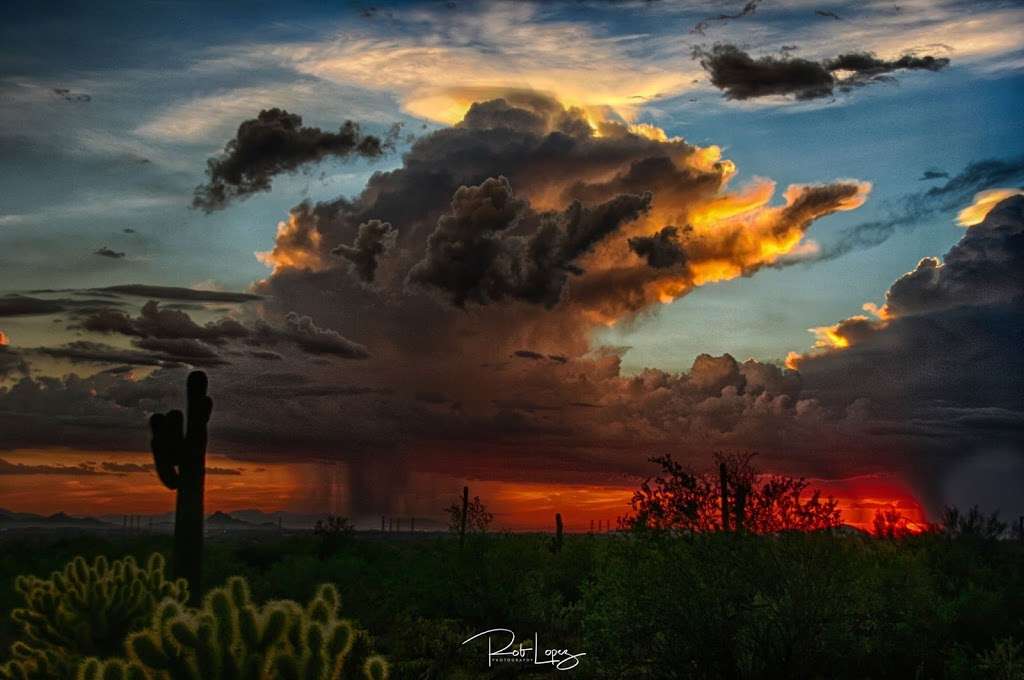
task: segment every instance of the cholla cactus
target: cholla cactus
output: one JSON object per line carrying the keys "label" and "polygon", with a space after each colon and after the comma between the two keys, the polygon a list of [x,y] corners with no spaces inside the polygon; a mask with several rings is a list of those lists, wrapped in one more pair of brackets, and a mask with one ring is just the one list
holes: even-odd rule
{"label": "cholla cactus", "polygon": [[292,601],[275,601],[258,608],[252,603],[247,582],[241,577],[232,577],[225,587],[214,589],[206,596],[199,610],[186,610],[172,600],[161,604],[149,629],[130,635],[126,643],[129,660],[102,661],[91,659],[81,666],[78,680],[105,680],[109,677],[119,680],[299,680],[347,680],[351,679],[386,680],[389,670],[382,657],[369,655],[369,640],[348,621],[338,617],[339,598],[334,586],[324,585],[306,608]]}
{"label": "cholla cactus", "polygon": [[140,568],[131,556],[109,563],[104,556],[97,557],[91,565],[80,556],[68,563],[63,571],[54,572],[48,580],[22,575],[15,580],[15,588],[26,604],[12,612],[12,618],[20,628],[22,640],[12,645],[13,660],[0,667],[0,679],[49,679],[73,678],[82,659],[87,656],[106,657],[120,655],[125,637],[131,632],[146,627],[159,601],[185,602],[189,594],[185,580],[167,581],[164,575],[165,562],[161,554],[152,554],[145,568]]}

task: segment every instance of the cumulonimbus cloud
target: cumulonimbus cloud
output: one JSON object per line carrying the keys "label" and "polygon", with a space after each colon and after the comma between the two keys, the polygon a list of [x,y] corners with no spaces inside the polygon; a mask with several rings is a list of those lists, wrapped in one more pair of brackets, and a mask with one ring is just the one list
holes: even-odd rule
{"label": "cumulonimbus cloud", "polygon": [[[686,371],[623,371],[624,348],[603,347],[596,339],[603,326],[637,319],[709,283],[747,276],[795,261],[817,219],[861,205],[870,187],[852,179],[789,186],[776,201],[774,182],[760,178],[739,189],[730,185],[737,169],[713,147],[701,147],[610,117],[604,120],[535,94],[514,93],[507,98],[477,103],[458,125],[425,135],[413,145],[400,168],[375,174],[359,195],[297,206],[279,228],[274,248],[262,256],[272,271],[254,289],[267,332],[248,322],[249,336],[205,345],[239,351],[230,364],[210,368],[219,411],[211,433],[224,453],[359,460],[358,470],[406,454],[422,471],[449,471],[455,463],[467,474],[598,477],[643,471],[647,455],[665,450],[695,456],[710,450],[760,449],[766,465],[789,472],[821,475],[909,467],[915,456],[935,450],[933,405],[947,396],[941,381],[915,383],[917,372],[899,364],[911,351],[887,359],[876,319],[852,320],[834,332],[851,345],[846,353],[825,346],[798,362],[799,372],[764,361],[701,354]],[[167,365],[135,380],[123,372],[48,381],[25,377],[11,389],[0,388],[0,426],[12,426],[9,445],[41,445],[54,422],[83,447],[112,446],[97,428],[145,423],[144,412],[170,407],[179,396],[183,371]],[[974,293],[943,281],[925,299],[949,298],[943,309],[900,316],[920,336],[941,313],[943,335],[972,314],[993,360],[1006,344],[1008,303],[972,305]],[[963,379],[977,387],[942,432],[963,428],[949,442],[971,444],[982,422],[1002,428],[1015,417],[1003,372],[991,366],[986,378]],[[211,333],[208,324],[122,313],[107,320],[112,334],[170,340]],[[926,426],[892,404],[892,380],[905,376]],[[295,361],[298,352],[317,362],[331,353],[354,359],[337,372]],[[353,511],[370,511],[386,499],[354,500]],[[1005,252],[990,244],[973,252],[981,267],[984,257]],[[908,308],[912,296],[901,294],[891,304]],[[127,435],[117,435],[115,445],[134,446]],[[1005,278],[1006,270],[991,266],[993,276]],[[386,476],[392,492],[402,481]],[[372,260],[373,286],[365,281]],[[936,191],[950,200],[955,189]]]}

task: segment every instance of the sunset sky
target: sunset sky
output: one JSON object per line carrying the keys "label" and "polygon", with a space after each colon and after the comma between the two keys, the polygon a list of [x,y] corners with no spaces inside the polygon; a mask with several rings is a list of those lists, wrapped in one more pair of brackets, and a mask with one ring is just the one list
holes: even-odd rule
{"label": "sunset sky", "polygon": [[756,451],[760,469],[803,477],[840,500],[846,521],[866,525],[877,506],[895,502],[915,519],[934,518],[947,503],[1024,514],[1024,134],[1024,9],[1019,2],[944,0],[475,3],[457,1],[399,3],[78,3],[56,10],[17,1],[5,11],[0,50],[0,507],[18,511],[102,514],[166,512],[174,501],[149,468],[147,419],[153,411],[182,407],[184,377],[193,366],[208,371],[213,400],[207,508],[338,512],[372,525],[383,514],[437,518],[467,482],[512,530],[546,526],[560,510],[571,530],[625,513],[630,489],[652,471],[648,457],[668,453],[703,469],[716,451]]}

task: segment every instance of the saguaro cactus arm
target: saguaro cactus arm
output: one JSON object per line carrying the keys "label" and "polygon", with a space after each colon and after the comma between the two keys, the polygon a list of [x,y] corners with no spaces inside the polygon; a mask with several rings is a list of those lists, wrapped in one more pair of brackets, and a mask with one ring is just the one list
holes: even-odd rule
{"label": "saguaro cactus arm", "polygon": [[179,410],[173,410],[166,414],[154,413],[150,420],[152,434],[151,445],[156,471],[160,480],[168,489],[176,490],[180,482],[180,473],[178,467],[181,462],[179,458],[184,445],[183,424],[183,413]]}

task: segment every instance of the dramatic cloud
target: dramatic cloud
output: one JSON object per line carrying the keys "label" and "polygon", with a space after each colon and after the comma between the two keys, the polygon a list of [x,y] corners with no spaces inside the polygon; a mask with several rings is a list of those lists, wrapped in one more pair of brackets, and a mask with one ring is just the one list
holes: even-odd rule
{"label": "dramatic cloud", "polygon": [[[284,316],[282,327],[260,319],[252,327],[227,316],[199,325],[184,311],[162,307],[155,300],[145,303],[136,317],[114,309],[102,309],[81,317],[75,328],[95,333],[124,335],[133,338],[132,343],[136,348],[149,351],[153,355],[140,357],[134,352],[127,353],[125,363],[139,363],[140,359],[159,362],[170,361],[206,366],[226,363],[218,349],[230,343],[243,342],[251,346],[288,343],[309,354],[331,355],[342,358],[364,358],[368,356],[366,348],[343,337],[335,331],[319,328],[310,317],[291,313]],[[108,352],[116,357],[118,353],[106,348],[99,354],[94,353],[95,344],[84,341],[58,349],[69,358],[87,361],[93,356],[103,356]],[[255,358],[271,360],[280,359],[279,354],[256,350],[248,353]],[[89,352],[82,353],[78,345],[89,345]]]}
{"label": "dramatic cloud", "polygon": [[830,398],[848,398],[852,393],[904,411],[939,405],[981,408],[997,407],[1016,411],[1019,418],[1024,396],[1020,383],[1005,376],[1022,374],[1024,363],[1017,348],[1024,342],[1024,281],[1019,274],[1024,266],[1024,196],[1014,196],[998,204],[982,222],[970,228],[942,260],[929,256],[891,285],[875,320],[860,315],[817,330],[819,348],[806,355],[792,355],[789,364],[799,369],[807,385]]}
{"label": "dramatic cloud", "polygon": [[[814,256],[805,239],[817,219],[861,205],[870,187],[854,180],[788,186],[779,192],[769,179],[731,188],[736,169],[715,147],[699,147],[614,118],[598,118],[535,93],[516,93],[471,107],[460,124],[425,135],[415,142],[398,169],[374,174],[359,195],[296,206],[264,260],[273,270],[254,288],[264,298],[235,321],[249,333],[226,337],[217,320],[201,323],[151,302],[139,313],[86,314],[94,331],[128,336],[153,358],[214,350],[232,363],[209,368],[217,410],[210,437],[221,454],[340,459],[369,481],[379,472],[392,492],[403,483],[392,475],[399,459],[426,473],[526,477],[542,469],[546,478],[598,479],[644,472],[646,457],[662,450],[696,458],[714,450],[758,450],[772,470],[825,476],[843,473],[912,469],[933,446],[945,457],[981,426],[1002,428],[1015,417],[1004,373],[993,369],[971,384],[973,402],[949,400],[935,366],[917,371],[911,347],[893,353],[909,363],[902,368],[884,357],[883,329],[938,314],[973,314],[960,275],[929,284],[945,310],[895,316],[915,299],[897,285],[881,319],[852,319],[821,333],[818,349],[792,360],[799,372],[764,362],[701,354],[687,371],[622,371],[624,348],[603,347],[598,339],[604,326],[635,321],[697,288]],[[0,413],[32,414],[40,427],[69,422],[63,438],[97,447],[101,428],[137,417],[133,438],[144,432],[146,412],[179,402],[183,371],[167,365],[132,379],[129,371],[47,383],[23,378],[18,392],[0,392]],[[994,363],[1013,326],[996,318],[1012,306],[1012,288],[1000,283],[1015,266],[1012,243],[993,236],[947,258],[992,270],[986,320],[976,314],[980,345],[970,350]],[[928,429],[904,418],[908,408],[948,402],[960,410],[944,431],[963,426],[964,437],[935,445]],[[353,499],[353,513],[387,507],[391,493]],[[892,382],[906,377],[915,401],[897,409]],[[39,445],[45,430],[16,430],[10,445]],[[854,356],[874,341],[879,345],[854,363],[826,370],[825,361]],[[932,326],[940,338],[956,337],[957,316]],[[125,433],[105,446],[139,446]],[[962,193],[936,186],[942,202]],[[74,408],[61,395],[87,394]],[[34,413],[44,391],[50,411]],[[957,353],[944,348],[947,362],[958,362]],[[931,381],[911,382],[931,370]]]}
{"label": "dramatic cloud", "polygon": [[[409,271],[409,281],[439,289],[447,294],[455,306],[463,307],[467,301],[484,304],[512,299],[553,307],[559,302],[568,275],[584,273],[574,263],[603,239],[648,209],[652,195],[621,195],[592,208],[585,208],[577,200],[561,215],[531,216],[528,204],[514,197],[506,177],[488,178],[480,186],[460,187],[452,198],[451,211],[441,216],[434,231],[427,240],[425,257]],[[523,221],[532,217],[541,221],[529,238],[512,235]]]}
{"label": "dramatic cloud", "polygon": [[228,142],[221,156],[209,159],[207,170],[209,182],[196,188],[193,205],[208,212],[224,208],[230,201],[270,189],[273,177],[281,173],[292,172],[304,165],[318,162],[328,157],[343,158],[353,156],[372,158],[380,156],[390,144],[375,136],[362,134],[357,123],[346,121],[336,133],[302,125],[302,117],[277,108],[261,111],[257,118],[245,121],[239,126],[236,137]]}
{"label": "dramatic cloud", "polygon": [[378,264],[378,259],[387,249],[393,245],[397,234],[390,224],[379,220],[371,220],[359,226],[356,238],[352,245],[342,244],[335,247],[331,252],[349,261],[352,265],[353,270],[360,279],[369,283],[373,282]]}
{"label": "dramatic cloud", "polygon": [[835,90],[845,91],[891,78],[887,74],[902,70],[917,70],[938,71],[949,65],[949,59],[942,57],[906,55],[894,60],[882,60],[869,53],[848,53],[821,62],[787,56],[779,57],[769,55],[756,59],[733,44],[717,44],[710,50],[695,49],[694,54],[710,77],[711,83],[724,92],[727,99],[742,100],[770,96],[792,96],[799,101],[832,96]]}
{"label": "dramatic cloud", "polygon": [[1024,158],[1007,159],[988,159],[971,163],[961,172],[944,183],[924,191],[905,195],[887,206],[888,215],[883,219],[860,223],[843,229],[837,240],[822,248],[817,258],[823,260],[834,259],[852,251],[874,247],[888,240],[897,230],[912,228],[924,220],[946,211],[951,211],[972,201],[973,195],[977,192],[1024,177]]}
{"label": "dramatic cloud", "polygon": [[998,305],[1024,302],[1024,219],[1024,196],[1018,195],[1004,200],[992,208],[981,222],[969,228],[959,243],[952,247],[941,262],[936,258],[924,258],[915,269],[898,279],[887,292],[884,317],[897,317],[943,310],[966,305]]}
{"label": "dramatic cloud", "polygon": [[126,253],[112,250],[108,247],[104,246],[95,251],[94,255],[112,259],[123,259],[126,255]]}
{"label": "dramatic cloud", "polygon": [[959,211],[957,215],[957,223],[961,226],[968,227],[976,225],[983,221],[995,206],[1011,196],[1024,195],[1024,189],[992,189],[977,193],[971,205]]}
{"label": "dramatic cloud", "polygon": [[219,345],[227,340],[248,337],[250,331],[237,321],[226,317],[201,326],[195,323],[187,313],[177,310],[160,308],[158,301],[149,301],[142,308],[139,316],[133,318],[123,312],[115,310],[102,310],[81,318],[80,325],[85,330],[102,333],[115,333],[143,338],[178,339],[194,339]]}

